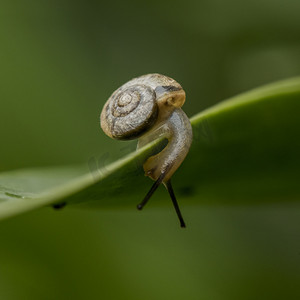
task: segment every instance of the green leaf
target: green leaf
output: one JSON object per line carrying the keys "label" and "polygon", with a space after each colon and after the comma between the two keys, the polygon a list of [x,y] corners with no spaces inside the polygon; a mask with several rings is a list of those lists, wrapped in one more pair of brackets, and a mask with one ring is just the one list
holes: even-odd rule
{"label": "green leaf", "polygon": [[[194,135],[194,140],[189,155],[174,176],[173,183],[179,202],[196,205],[207,203],[241,204],[255,202],[294,201],[299,199],[300,141],[299,140],[300,121],[299,117],[300,105],[300,78],[294,78],[256,89],[220,103],[198,114],[191,119]],[[123,158],[105,166],[105,161],[91,159],[86,166],[19,170],[0,174],[0,220],[44,206],[65,202],[82,206],[117,207],[133,208],[140,201],[153,183],[143,176],[142,164],[147,157],[162,147],[162,141],[156,141],[142,149],[132,153]],[[164,204],[169,200],[166,192],[160,189],[151,201],[158,202],[154,199],[167,199],[159,202]]]}

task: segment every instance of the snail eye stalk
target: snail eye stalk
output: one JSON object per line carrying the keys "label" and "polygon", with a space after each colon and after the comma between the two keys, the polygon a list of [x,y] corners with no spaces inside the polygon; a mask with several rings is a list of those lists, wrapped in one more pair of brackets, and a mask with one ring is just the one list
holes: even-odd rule
{"label": "snail eye stalk", "polygon": [[181,213],[179,206],[174,193],[173,188],[171,184],[171,180],[170,180],[166,182],[165,185],[168,191],[174,206],[176,212],[180,222],[180,226],[183,228],[186,228],[186,226]]}
{"label": "snail eye stalk", "polygon": [[[171,182],[171,180],[168,181],[164,183],[164,184],[170,196],[174,207],[177,214],[178,218],[180,222],[180,226],[183,228],[186,228],[186,226],[183,218],[177,201],[174,192]],[[165,173],[164,173],[160,175],[160,176],[155,182],[141,203],[137,205],[138,210],[142,210],[158,187],[162,182],[165,175]]]}
{"label": "snail eye stalk", "polygon": [[138,210],[142,210],[143,208],[149,200],[158,187],[162,182],[164,177],[165,177],[165,173],[162,173],[159,177],[154,183],[149,191],[141,203],[137,205]]}

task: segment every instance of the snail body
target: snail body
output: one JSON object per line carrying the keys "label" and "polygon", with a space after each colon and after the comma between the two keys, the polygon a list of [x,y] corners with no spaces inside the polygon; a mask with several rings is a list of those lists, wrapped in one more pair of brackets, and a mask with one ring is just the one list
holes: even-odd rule
{"label": "snail body", "polygon": [[171,177],[184,160],[189,150],[192,140],[192,128],[188,118],[181,108],[185,101],[185,93],[180,84],[173,79],[163,75],[157,74],[147,74],[131,80],[123,85],[112,94],[105,104],[101,114],[101,126],[103,130],[109,137],[121,140],[138,139],[138,149],[159,137],[165,137],[168,141],[167,146],[159,153],[148,158],[143,166],[145,175],[156,181],[142,203],[137,206],[140,210],[144,206],[159,185],[163,183],[169,192],[180,220],[181,226],[185,227],[170,181]]}

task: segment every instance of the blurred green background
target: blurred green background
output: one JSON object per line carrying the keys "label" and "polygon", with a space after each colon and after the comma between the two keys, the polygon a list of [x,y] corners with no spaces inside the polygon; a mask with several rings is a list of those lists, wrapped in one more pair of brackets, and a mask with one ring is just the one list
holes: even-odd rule
{"label": "blurred green background", "polygon": [[[0,151],[0,171],[26,167],[87,163],[92,158],[105,157],[106,162],[125,155],[134,148],[135,142],[116,142],[105,136],[99,125],[99,115],[105,101],[116,88],[133,77],[153,72],[169,75],[182,84],[187,94],[185,110],[189,116],[226,98],[260,85],[300,74],[300,2],[296,0],[257,0],[245,2],[235,0],[177,1],[118,1],[110,2],[88,1],[16,1],[0,0],[0,133],[2,140]],[[170,209],[150,205],[142,213],[135,210],[93,211],[68,208],[58,213],[47,208],[0,223],[0,299],[254,299],[300,299],[300,204],[279,203],[272,205],[242,205],[237,206],[207,205],[192,207],[181,206],[188,225],[187,231],[179,228],[170,203]]]}

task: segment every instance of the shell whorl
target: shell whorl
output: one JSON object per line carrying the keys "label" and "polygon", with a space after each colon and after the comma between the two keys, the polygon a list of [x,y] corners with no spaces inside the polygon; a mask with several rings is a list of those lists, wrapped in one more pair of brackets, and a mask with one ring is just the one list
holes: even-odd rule
{"label": "shell whorl", "polygon": [[182,88],[173,78],[158,74],[148,74],[133,79],[123,85],[113,93],[104,106],[101,115],[101,126],[104,132],[109,136],[115,139],[125,140],[138,138],[143,135],[146,131],[152,127],[157,119],[159,111],[159,107],[157,102],[158,98],[162,98],[163,96],[171,91],[175,91],[182,90]]}
{"label": "shell whorl", "polygon": [[124,140],[137,138],[143,134],[150,127],[154,124],[158,113],[158,109],[156,101],[156,95],[154,90],[150,87],[143,84],[134,84],[127,87],[123,86],[113,93],[106,103],[101,115],[101,126],[106,134],[111,137],[117,139],[124,139]]}

